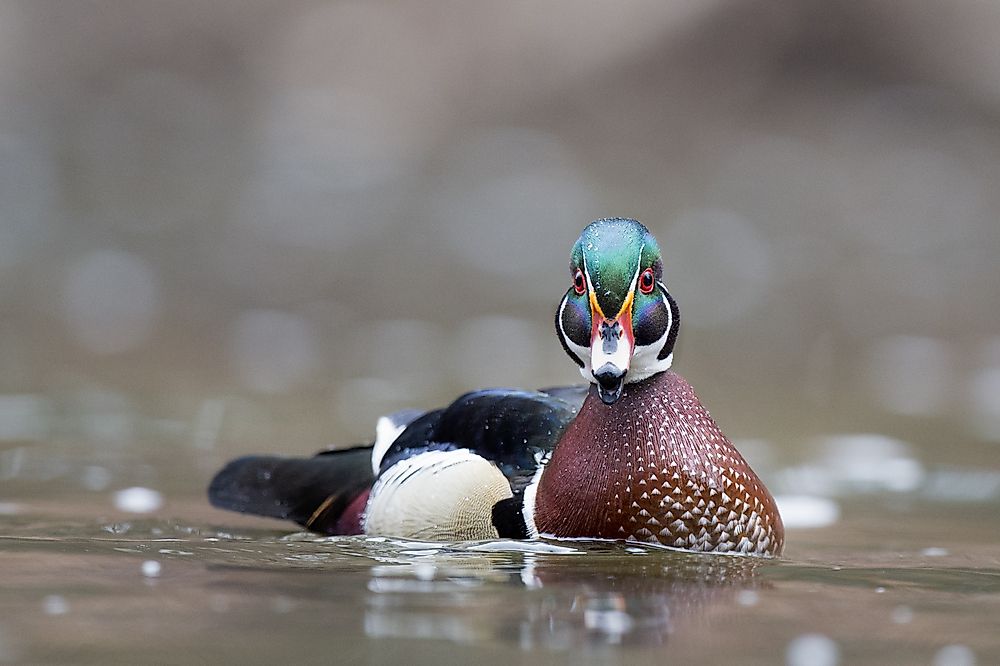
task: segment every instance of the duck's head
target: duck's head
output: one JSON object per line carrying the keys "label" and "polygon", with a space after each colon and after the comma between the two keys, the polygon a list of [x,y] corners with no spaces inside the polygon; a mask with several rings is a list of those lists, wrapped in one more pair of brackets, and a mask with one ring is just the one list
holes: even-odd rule
{"label": "duck's head", "polygon": [[573,248],[570,263],[571,283],[556,312],[556,329],[565,351],[579,366],[584,377],[597,385],[602,402],[609,405],[620,399],[625,383],[636,382],[668,369],[672,362],[672,353],[680,321],[678,307],[662,283],[662,260],[657,242],[645,226],[633,219],[607,218],[593,222],[585,228]]}

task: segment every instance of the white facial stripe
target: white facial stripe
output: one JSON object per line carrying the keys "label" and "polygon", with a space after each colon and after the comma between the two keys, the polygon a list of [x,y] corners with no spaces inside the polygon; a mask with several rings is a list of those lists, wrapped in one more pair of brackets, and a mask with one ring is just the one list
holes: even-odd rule
{"label": "white facial stripe", "polygon": [[376,426],[376,437],[372,452],[372,463],[373,473],[378,476],[380,469],[382,460],[390,447],[406,427],[406,425],[396,425],[388,416],[383,416],[378,419]]}
{"label": "white facial stripe", "polygon": [[568,296],[565,296],[560,306],[558,319],[558,323],[560,334],[567,347],[577,356],[584,365],[580,369],[585,377],[589,377],[589,369],[590,357],[589,348],[579,345],[572,340],[565,330],[563,322],[563,314],[568,302]]}

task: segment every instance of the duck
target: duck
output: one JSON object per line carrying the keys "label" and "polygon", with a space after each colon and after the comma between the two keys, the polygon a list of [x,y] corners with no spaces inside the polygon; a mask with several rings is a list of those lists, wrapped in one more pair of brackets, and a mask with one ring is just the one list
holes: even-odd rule
{"label": "duck", "polygon": [[679,306],[664,284],[663,261],[657,240],[643,224],[632,218],[602,218],[587,225],[572,248],[569,265],[570,282],[555,311],[555,329],[562,348],[588,382],[584,385],[536,390],[486,389],[466,393],[445,407],[428,411],[404,410],[378,419],[374,441],[353,447],[324,450],[311,457],[250,455],[229,462],[212,479],[207,492],[212,505],[225,509],[293,521],[308,530],[328,535],[376,535],[435,541],[503,539],[574,538],[641,542],[689,551],[779,556],[784,546],[784,528],[774,497],[709,413],[687,381],[671,369],[680,325]]}

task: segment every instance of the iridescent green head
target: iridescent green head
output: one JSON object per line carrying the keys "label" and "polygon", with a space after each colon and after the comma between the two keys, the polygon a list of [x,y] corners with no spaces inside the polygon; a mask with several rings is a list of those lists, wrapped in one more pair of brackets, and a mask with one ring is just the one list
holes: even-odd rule
{"label": "iridescent green head", "polygon": [[600,396],[606,404],[613,404],[621,395],[625,383],[639,381],[669,368],[680,319],[676,304],[662,283],[662,262],[657,242],[648,229],[636,220],[623,218],[607,218],[593,222],[584,229],[571,254],[570,269],[573,283],[562,300],[556,314],[556,328],[566,353],[580,366],[583,376],[597,384]]}

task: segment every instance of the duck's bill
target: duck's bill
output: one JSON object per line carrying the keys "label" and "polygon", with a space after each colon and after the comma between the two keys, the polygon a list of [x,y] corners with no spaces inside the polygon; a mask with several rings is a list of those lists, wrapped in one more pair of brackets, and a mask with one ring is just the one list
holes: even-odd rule
{"label": "duck's bill", "polygon": [[625,379],[625,372],[609,363],[607,363],[595,372],[594,376],[597,382],[598,394],[604,404],[610,405],[616,402],[622,396]]}
{"label": "duck's bill", "polygon": [[631,308],[627,307],[615,320],[608,320],[594,313],[591,343],[591,366],[600,397],[605,404],[613,404],[621,397],[635,343],[631,323]]}

